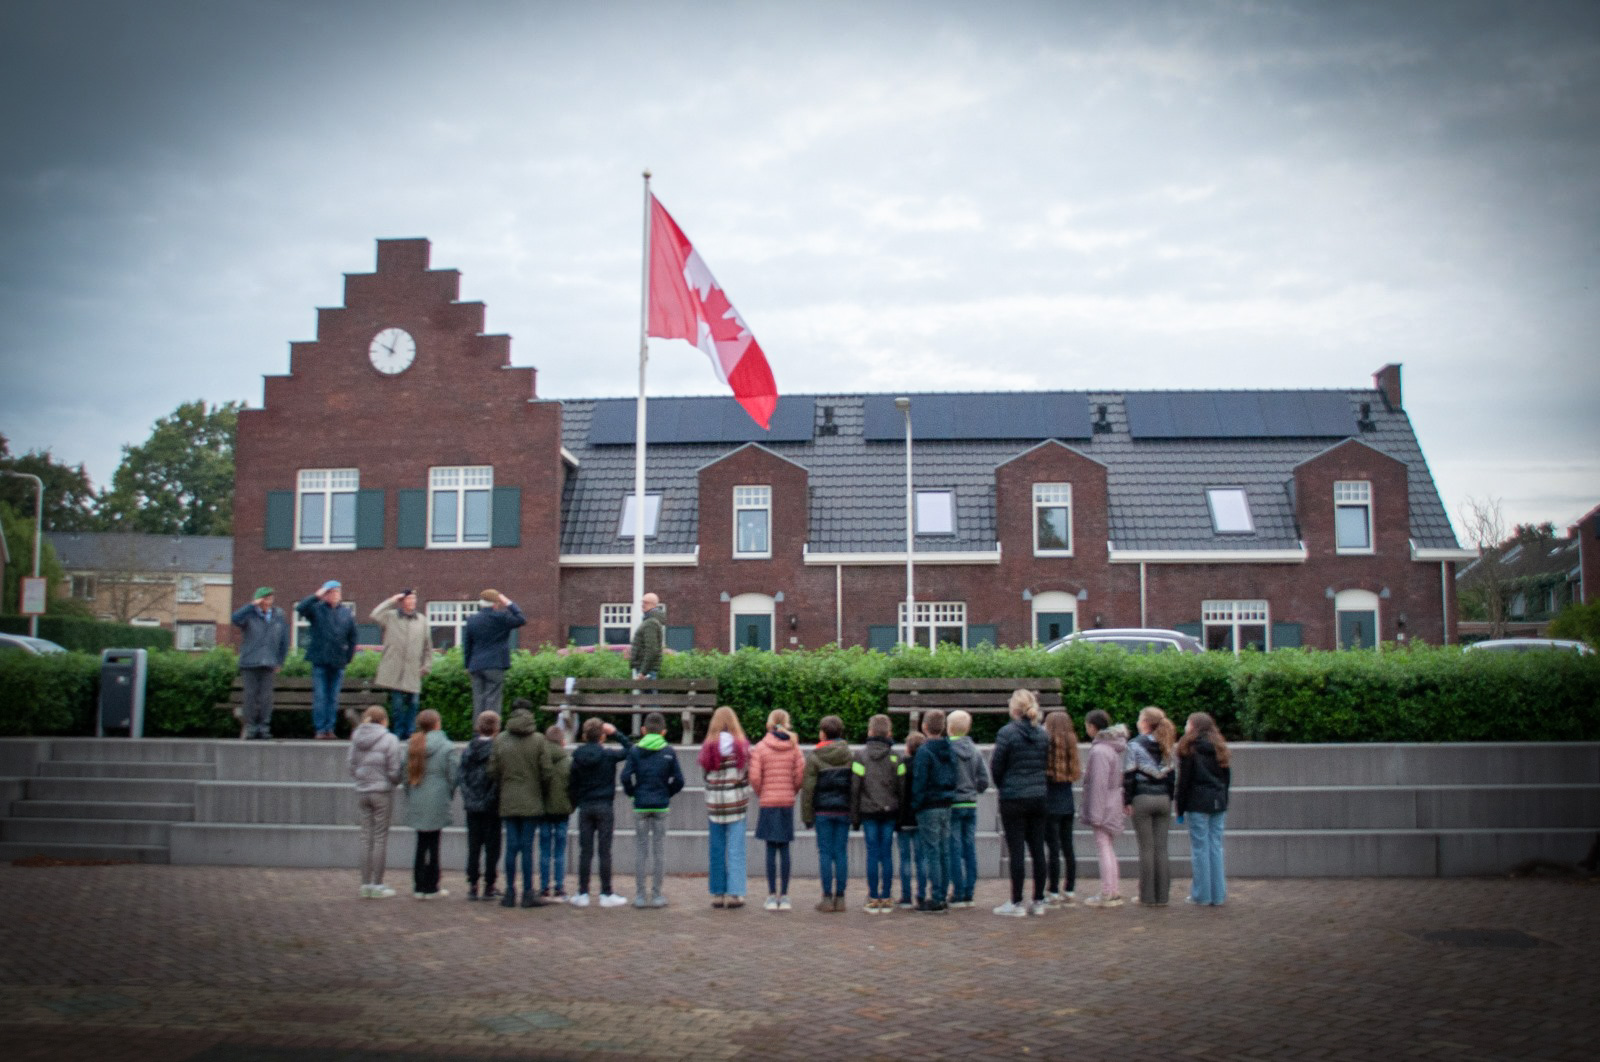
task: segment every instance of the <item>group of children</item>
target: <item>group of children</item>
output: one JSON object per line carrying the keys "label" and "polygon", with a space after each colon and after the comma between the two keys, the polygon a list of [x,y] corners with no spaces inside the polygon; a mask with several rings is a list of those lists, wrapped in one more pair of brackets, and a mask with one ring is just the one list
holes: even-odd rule
{"label": "group of children", "polygon": [[[1077,742],[1069,719],[1057,711],[1041,726],[1036,702],[1013,699],[1013,725],[1043,753],[1034,765],[1013,740],[991,770],[969,736],[969,713],[930,711],[897,752],[888,715],[872,716],[864,746],[852,751],[837,715],[822,718],[815,748],[803,754],[786,711],[773,710],[761,740],[751,744],[731,707],[716,709],[697,758],[705,778],[711,906],[725,910],[745,906],[747,811],[752,797],[758,807],[754,836],[766,845],[767,911],[788,911],[795,806],[805,826],[815,831],[822,895],[815,909],[829,914],[846,910],[849,832],[859,828],[865,841],[868,915],[903,909],[936,914],[975,905],[977,799],[995,783],[1012,859],[1013,902],[996,909],[996,914],[1043,914],[1047,906],[1074,902],[1076,859],[1072,844],[1071,784],[1078,776]],[[612,848],[617,770],[635,813],[635,908],[664,908],[665,847],[671,800],[686,784],[677,754],[666,742],[664,716],[649,712],[637,743],[598,718],[584,721],[578,746],[569,753],[561,726],[539,732],[529,701],[517,700],[504,725],[492,710],[479,714],[473,739],[457,753],[439,728],[438,713],[424,710],[404,750],[386,730],[383,707],[373,706],[352,738],[351,766],[360,796],[364,844],[362,896],[394,896],[382,882],[390,794],[379,792],[403,781],[408,791],[408,824],[415,828],[414,896],[440,899],[438,846],[456,788],[466,809],[468,898],[517,907],[517,866],[521,864],[521,905],[623,906],[630,902],[612,889]],[[1204,903],[1221,903],[1221,815],[1213,792],[1209,794],[1203,857],[1215,858],[1214,882],[1196,882]],[[1142,819],[1155,815],[1148,759],[1130,755],[1127,805]],[[1172,729],[1169,722],[1138,752],[1156,751],[1155,787],[1171,795]],[[1102,887],[1092,905],[1114,906],[1118,896],[1109,835],[1102,846]],[[578,818],[578,893],[565,894],[567,832],[574,811]],[[1221,787],[1220,810],[1226,807],[1226,747],[1211,726],[1203,752],[1214,737],[1222,753],[1221,775],[1212,754],[1204,784]],[[1035,903],[1021,903],[1023,856],[1034,860]],[[1092,776],[1084,791],[1097,841],[1112,831],[1093,814]],[[1125,731],[1119,725],[1102,743],[1122,761]],[[1089,734],[1110,730],[1103,713],[1091,712]],[[504,890],[496,888],[504,834]],[[534,890],[533,854],[537,843],[540,888]],[[598,855],[598,894],[591,894],[591,873]],[[899,856],[899,898],[894,897],[896,848]],[[1140,829],[1141,856],[1152,837]]]}

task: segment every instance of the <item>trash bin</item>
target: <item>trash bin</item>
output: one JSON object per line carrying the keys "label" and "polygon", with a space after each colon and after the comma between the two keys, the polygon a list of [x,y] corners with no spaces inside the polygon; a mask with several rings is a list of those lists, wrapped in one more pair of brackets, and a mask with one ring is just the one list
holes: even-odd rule
{"label": "trash bin", "polygon": [[96,734],[104,737],[107,732],[125,730],[131,738],[143,737],[147,657],[145,649],[105,649],[101,655],[101,679]]}

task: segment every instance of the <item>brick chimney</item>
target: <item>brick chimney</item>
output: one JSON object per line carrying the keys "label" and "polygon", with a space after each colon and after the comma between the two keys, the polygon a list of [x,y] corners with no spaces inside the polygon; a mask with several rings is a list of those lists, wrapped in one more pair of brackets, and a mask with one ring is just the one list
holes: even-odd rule
{"label": "brick chimney", "polygon": [[1374,387],[1382,392],[1386,405],[1390,411],[1403,410],[1401,378],[1401,365],[1392,363],[1384,366],[1373,375]]}

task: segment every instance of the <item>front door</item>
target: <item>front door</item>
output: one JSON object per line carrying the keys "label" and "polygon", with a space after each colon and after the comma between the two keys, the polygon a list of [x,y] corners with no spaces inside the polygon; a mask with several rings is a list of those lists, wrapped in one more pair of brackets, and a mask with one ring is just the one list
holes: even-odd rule
{"label": "front door", "polygon": [[736,649],[753,648],[764,650],[772,650],[772,615],[735,614],[732,619],[735,634],[734,643]]}
{"label": "front door", "polygon": [[1038,612],[1036,616],[1036,640],[1039,645],[1046,645],[1074,632],[1075,615],[1071,612]]}
{"label": "front door", "polygon": [[1376,611],[1338,611],[1339,648],[1344,649],[1357,649],[1374,648],[1376,644]]}

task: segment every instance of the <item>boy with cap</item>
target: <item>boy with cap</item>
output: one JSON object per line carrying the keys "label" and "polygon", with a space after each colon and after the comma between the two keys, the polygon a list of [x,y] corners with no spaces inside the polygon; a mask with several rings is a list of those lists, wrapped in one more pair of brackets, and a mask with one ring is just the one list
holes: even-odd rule
{"label": "boy with cap", "polygon": [[283,666],[289,647],[289,628],[283,611],[274,607],[273,588],[263,586],[256,590],[251,603],[232,613],[231,622],[242,631],[239,649],[239,670],[243,691],[243,737],[247,739],[266,739],[270,737],[270,722],[273,706],[273,677]]}
{"label": "boy with cap", "polygon": [[334,740],[339,696],[344,671],[353,657],[356,644],[356,630],[349,609],[342,607],[342,584],[336,580],[327,580],[320,589],[297,604],[296,611],[309,622],[309,642],[305,651],[306,660],[312,665],[313,721],[316,739]]}

